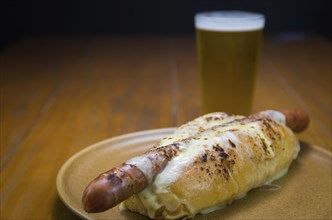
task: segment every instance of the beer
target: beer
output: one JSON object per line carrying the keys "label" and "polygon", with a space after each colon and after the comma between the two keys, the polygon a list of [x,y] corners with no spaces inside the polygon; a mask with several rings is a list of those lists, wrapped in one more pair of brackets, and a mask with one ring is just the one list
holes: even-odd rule
{"label": "beer", "polygon": [[[241,12],[214,12],[210,13],[205,13],[196,15],[196,32],[201,89],[202,107],[203,113],[218,111],[230,112],[230,113],[247,115],[250,114],[252,105],[255,81],[259,57],[259,52],[262,39],[262,35],[264,23],[264,16],[251,13]],[[219,18],[226,15],[226,19],[221,19],[213,22],[214,17]],[[203,17],[208,18],[206,21],[197,21]],[[232,24],[232,16],[236,17]],[[238,19],[240,15],[244,20]],[[250,21],[251,16],[255,17]],[[249,23],[247,21],[249,16]]]}

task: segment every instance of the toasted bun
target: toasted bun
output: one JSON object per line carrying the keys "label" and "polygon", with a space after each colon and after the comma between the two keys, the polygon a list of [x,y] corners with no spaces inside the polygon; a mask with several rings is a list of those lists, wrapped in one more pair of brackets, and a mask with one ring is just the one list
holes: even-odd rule
{"label": "toasted bun", "polygon": [[184,150],[176,157],[171,160],[163,171],[159,173],[151,184],[141,192],[132,196],[121,205],[127,209],[157,219],[176,219],[182,217],[192,217],[199,213],[207,213],[226,206],[235,200],[243,197],[249,190],[272,181],[284,175],[292,161],[297,155],[299,151],[299,143],[291,130],[281,123],[276,122],[270,119],[250,118],[243,118],[221,126],[217,126],[202,132],[189,139],[178,142],[185,146]]}

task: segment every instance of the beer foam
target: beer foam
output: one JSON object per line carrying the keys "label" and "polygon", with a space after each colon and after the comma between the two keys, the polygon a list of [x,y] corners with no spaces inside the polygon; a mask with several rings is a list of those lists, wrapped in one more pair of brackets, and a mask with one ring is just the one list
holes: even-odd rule
{"label": "beer foam", "polygon": [[246,31],[263,29],[265,22],[265,16],[261,14],[249,12],[241,11],[213,11],[209,12],[205,12],[199,13],[195,15],[195,27],[202,30],[221,31]]}

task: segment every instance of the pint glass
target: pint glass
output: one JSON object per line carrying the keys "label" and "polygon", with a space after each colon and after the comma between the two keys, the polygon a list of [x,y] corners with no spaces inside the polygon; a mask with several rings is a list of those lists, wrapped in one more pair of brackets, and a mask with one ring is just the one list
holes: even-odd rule
{"label": "pint glass", "polygon": [[256,75],[259,58],[259,54],[262,38],[262,34],[265,22],[264,15],[255,13],[238,11],[217,11],[215,12],[205,12],[196,14],[195,19],[196,34],[199,69],[201,88],[202,109],[203,113],[218,111],[247,115],[251,113]]}

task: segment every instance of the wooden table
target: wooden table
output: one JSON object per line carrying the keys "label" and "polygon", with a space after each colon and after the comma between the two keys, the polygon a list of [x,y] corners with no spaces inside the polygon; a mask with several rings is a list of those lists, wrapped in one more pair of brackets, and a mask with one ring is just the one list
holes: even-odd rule
{"label": "wooden table", "polygon": [[[78,219],[57,197],[55,181],[58,170],[69,157],[91,144],[110,137],[142,130],[177,126],[200,115],[200,105],[195,40],[193,36],[102,36],[98,37],[49,37],[25,39],[1,52],[1,200],[0,219]],[[307,131],[299,135],[301,141],[316,145],[331,151],[331,42],[320,35],[275,36],[265,36],[255,95],[254,110],[300,108],[310,113],[311,123]]]}

